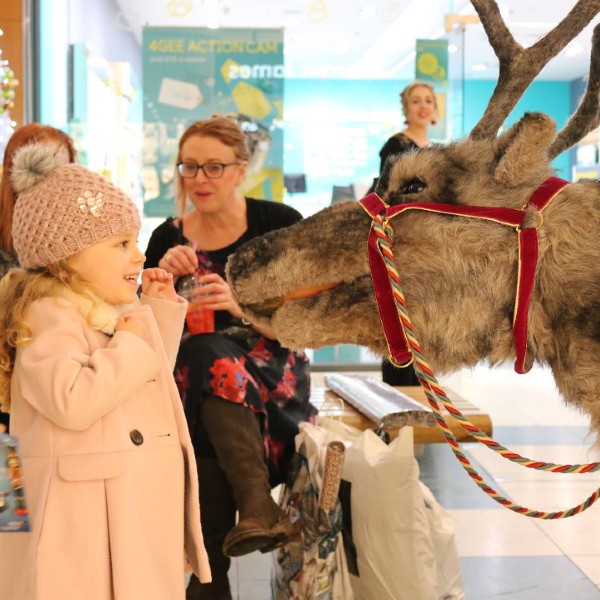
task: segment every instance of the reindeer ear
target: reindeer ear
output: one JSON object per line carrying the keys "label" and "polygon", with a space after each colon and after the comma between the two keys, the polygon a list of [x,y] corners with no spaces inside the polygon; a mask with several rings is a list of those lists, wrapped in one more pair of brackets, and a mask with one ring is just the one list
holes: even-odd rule
{"label": "reindeer ear", "polygon": [[497,139],[496,144],[496,152],[498,156],[498,160],[493,176],[496,181],[511,185],[516,185],[529,179],[534,173],[548,169],[550,161],[548,154],[549,147],[554,138],[556,129],[554,121],[546,115],[541,113],[526,113],[519,121]]}

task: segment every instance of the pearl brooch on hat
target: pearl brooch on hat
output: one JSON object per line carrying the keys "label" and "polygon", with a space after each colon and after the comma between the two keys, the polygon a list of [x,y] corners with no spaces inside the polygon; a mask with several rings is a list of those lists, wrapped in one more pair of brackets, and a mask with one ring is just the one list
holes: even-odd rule
{"label": "pearl brooch on hat", "polygon": [[99,217],[100,213],[103,203],[103,193],[99,192],[94,195],[94,193],[90,191],[85,191],[82,197],[77,198],[80,210],[85,213],[87,210],[90,214],[95,217]]}

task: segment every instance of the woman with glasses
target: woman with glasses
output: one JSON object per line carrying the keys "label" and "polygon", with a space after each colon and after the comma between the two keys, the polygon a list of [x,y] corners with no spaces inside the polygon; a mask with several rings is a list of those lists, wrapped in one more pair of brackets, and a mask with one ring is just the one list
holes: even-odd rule
{"label": "woman with glasses", "polygon": [[[184,332],[175,372],[196,454],[199,474],[202,525],[213,577],[212,584],[200,584],[194,575],[188,587],[187,599],[231,598],[227,573],[231,557],[259,550],[266,553],[298,535],[297,525],[292,524],[271,498],[271,486],[284,481],[290,467],[298,421],[310,418],[314,412],[309,403],[309,367],[306,355],[285,349],[278,343],[272,329],[247,323],[223,275],[227,257],[246,241],[273,230],[293,224],[301,219],[301,214],[284,204],[244,197],[238,190],[246,172],[249,156],[245,135],[234,120],[216,115],[189,126],[180,139],[177,163],[179,217],[168,219],[153,232],[146,253],[146,268],[160,266],[179,278],[195,273],[203,287],[199,301],[215,312],[215,332],[194,335]],[[239,522],[235,525],[236,508],[239,513]]]}

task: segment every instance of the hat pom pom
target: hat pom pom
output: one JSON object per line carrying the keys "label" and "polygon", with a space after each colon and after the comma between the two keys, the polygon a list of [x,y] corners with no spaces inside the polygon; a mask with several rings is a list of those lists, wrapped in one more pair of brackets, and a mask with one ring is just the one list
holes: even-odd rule
{"label": "hat pom pom", "polygon": [[62,145],[51,143],[36,143],[19,148],[15,153],[11,178],[15,192],[19,194],[35,185],[39,182],[50,172],[56,168],[69,163],[69,156],[68,149]]}

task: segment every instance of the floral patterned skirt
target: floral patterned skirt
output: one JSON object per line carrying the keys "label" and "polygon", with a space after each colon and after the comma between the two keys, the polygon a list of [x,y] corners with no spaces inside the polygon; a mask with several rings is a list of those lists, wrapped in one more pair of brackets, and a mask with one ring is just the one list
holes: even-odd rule
{"label": "floral patterned skirt", "polygon": [[291,351],[282,347],[277,341],[268,339],[251,329],[232,327],[224,331],[208,334],[189,336],[182,342],[176,364],[175,377],[183,403],[193,443],[197,456],[214,457],[214,452],[200,418],[200,404],[205,397],[212,395],[241,405],[259,414],[266,458],[272,486],[285,481],[291,467],[291,461],[294,454],[294,438],[298,431],[297,424],[301,421],[312,421],[317,410],[309,403],[310,387],[309,363],[304,353]]}

